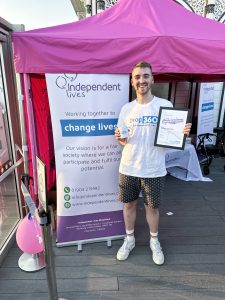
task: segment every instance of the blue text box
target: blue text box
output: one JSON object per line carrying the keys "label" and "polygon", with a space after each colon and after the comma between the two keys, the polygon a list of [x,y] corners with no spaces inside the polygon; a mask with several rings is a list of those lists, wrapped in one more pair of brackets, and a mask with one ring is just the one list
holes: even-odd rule
{"label": "blue text box", "polygon": [[214,109],[214,102],[208,102],[210,103],[206,103],[202,104],[202,112],[212,110]]}
{"label": "blue text box", "polygon": [[76,120],[60,120],[61,128],[63,137],[76,136],[97,136],[110,135],[114,135],[115,129],[117,125],[118,119],[78,119]]}

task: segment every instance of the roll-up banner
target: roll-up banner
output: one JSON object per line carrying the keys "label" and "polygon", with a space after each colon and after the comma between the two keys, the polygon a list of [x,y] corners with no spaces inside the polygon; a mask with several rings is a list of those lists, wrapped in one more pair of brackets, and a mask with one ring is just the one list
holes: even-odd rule
{"label": "roll-up banner", "polygon": [[54,141],[57,179],[57,245],[77,244],[83,242],[112,239],[120,237],[125,234],[122,209],[122,204],[118,202],[118,171],[122,148],[114,138],[114,133],[121,107],[128,102],[129,92],[129,75],[75,74],[46,74],[47,87],[50,105]]}
{"label": "roll-up banner", "polygon": [[[198,121],[197,130],[197,135],[207,133],[213,133],[214,121],[214,84],[212,83],[201,83],[199,99]],[[204,142],[209,143],[207,140]]]}

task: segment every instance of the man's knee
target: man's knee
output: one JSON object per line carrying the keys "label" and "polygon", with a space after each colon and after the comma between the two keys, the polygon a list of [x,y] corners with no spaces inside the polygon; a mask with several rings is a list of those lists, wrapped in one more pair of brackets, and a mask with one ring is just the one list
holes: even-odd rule
{"label": "man's knee", "polygon": [[132,210],[136,209],[137,201],[131,201],[133,202],[125,203],[124,205],[124,209],[127,210]]}
{"label": "man's knee", "polygon": [[155,215],[159,213],[159,208],[153,208],[145,206],[146,207],[146,211],[153,215]]}

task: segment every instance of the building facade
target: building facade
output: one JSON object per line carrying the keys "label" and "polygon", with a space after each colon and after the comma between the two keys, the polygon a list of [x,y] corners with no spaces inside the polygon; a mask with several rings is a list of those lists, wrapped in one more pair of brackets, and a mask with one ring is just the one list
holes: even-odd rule
{"label": "building facade", "polygon": [[0,18],[0,265],[15,239],[14,238],[17,228],[22,216],[22,205],[20,194],[20,178],[24,172],[23,163],[17,161],[21,158],[21,153],[18,153],[18,149],[22,149],[22,140],[19,113],[19,103],[16,88],[16,80],[12,57],[12,50],[11,35],[12,31],[18,31],[21,29]]}

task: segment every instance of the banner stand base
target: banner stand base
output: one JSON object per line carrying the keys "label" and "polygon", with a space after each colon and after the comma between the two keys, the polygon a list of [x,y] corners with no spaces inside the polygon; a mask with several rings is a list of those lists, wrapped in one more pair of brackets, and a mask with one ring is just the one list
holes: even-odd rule
{"label": "banner stand base", "polygon": [[19,268],[22,270],[26,272],[35,272],[40,270],[46,267],[44,251],[37,254],[33,254],[23,253],[20,257],[18,263]]}
{"label": "banner stand base", "polygon": [[[77,246],[77,250],[79,253],[83,251],[82,244],[83,243],[78,243]],[[109,239],[107,241],[107,247],[110,248],[112,247],[112,241],[113,240]]]}
{"label": "banner stand base", "polygon": [[79,253],[83,251],[82,247],[82,243],[78,243],[77,248],[77,250]]}
{"label": "banner stand base", "polygon": [[98,238],[97,238],[86,240],[73,241],[67,242],[58,242],[57,240],[56,245],[57,247],[72,246],[77,246],[78,253],[83,251],[82,246],[85,245],[98,242],[105,242],[107,243],[107,247],[110,248],[112,247],[112,241],[122,239],[126,236],[125,232],[123,235],[113,236]]}
{"label": "banner stand base", "polygon": [[107,241],[107,247],[110,248],[112,247],[112,240],[110,239],[108,240]]}

